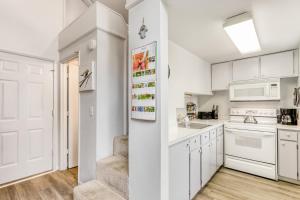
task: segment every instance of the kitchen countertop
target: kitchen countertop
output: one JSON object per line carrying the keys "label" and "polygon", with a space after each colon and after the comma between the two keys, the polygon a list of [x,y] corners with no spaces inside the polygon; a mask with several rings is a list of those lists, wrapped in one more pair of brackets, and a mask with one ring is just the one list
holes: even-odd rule
{"label": "kitchen countertop", "polygon": [[300,131],[300,126],[298,125],[299,126],[295,125],[287,125],[277,124],[277,129],[284,130],[296,131]]}
{"label": "kitchen countertop", "polygon": [[197,120],[192,120],[191,123],[198,123],[207,125],[211,125],[207,127],[202,129],[195,129],[183,128],[179,127],[170,131],[169,136],[169,146],[171,146],[177,143],[184,141],[193,137],[199,135],[217,127],[223,125],[225,121],[223,120],[201,120],[195,119]]}

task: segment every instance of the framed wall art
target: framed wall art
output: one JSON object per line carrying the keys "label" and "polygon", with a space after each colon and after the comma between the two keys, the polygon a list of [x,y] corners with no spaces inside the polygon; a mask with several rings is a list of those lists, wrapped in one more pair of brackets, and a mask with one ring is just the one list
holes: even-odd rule
{"label": "framed wall art", "polygon": [[90,91],[95,90],[95,62],[92,62],[91,65],[85,66],[80,66],[79,69],[79,91]]}
{"label": "framed wall art", "polygon": [[131,118],[136,119],[154,121],[156,120],[156,83],[157,77],[156,73],[157,61],[157,41],[152,43],[144,46],[133,50],[131,55],[132,57],[132,64],[131,68],[132,74],[131,74],[132,82],[131,99],[132,97],[131,112]]}

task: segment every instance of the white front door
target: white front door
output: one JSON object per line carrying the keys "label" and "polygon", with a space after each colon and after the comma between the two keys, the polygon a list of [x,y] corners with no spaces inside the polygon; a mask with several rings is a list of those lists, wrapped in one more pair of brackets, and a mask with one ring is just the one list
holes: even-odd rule
{"label": "white front door", "polygon": [[0,184],[2,184],[29,176],[48,171],[52,169],[52,133],[53,119],[52,115],[53,105],[53,63],[6,53],[0,53]]}

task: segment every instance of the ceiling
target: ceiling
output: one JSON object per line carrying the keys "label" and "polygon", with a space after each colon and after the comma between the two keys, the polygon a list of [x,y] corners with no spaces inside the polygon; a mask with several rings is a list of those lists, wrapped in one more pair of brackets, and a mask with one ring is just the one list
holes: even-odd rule
{"label": "ceiling", "polygon": [[[169,19],[169,39],[211,63],[226,61],[245,57],[291,49],[299,47],[300,41],[300,0],[166,0],[168,5]],[[256,28],[262,49],[262,51],[255,54],[241,55],[230,39],[227,35],[223,28],[224,19],[241,13],[243,12],[250,12],[253,16]]]}
{"label": "ceiling", "polygon": [[[98,1],[102,3],[108,7],[114,10],[122,15],[123,15],[124,18],[127,23],[128,21],[128,11],[125,7],[126,0],[97,0]],[[96,1],[94,0],[92,0],[94,1]]]}

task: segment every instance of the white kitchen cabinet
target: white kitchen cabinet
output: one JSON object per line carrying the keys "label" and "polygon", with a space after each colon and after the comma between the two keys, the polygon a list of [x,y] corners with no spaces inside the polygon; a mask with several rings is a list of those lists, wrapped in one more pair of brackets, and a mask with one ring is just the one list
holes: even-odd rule
{"label": "white kitchen cabinet", "polygon": [[207,143],[201,147],[202,151],[202,155],[201,170],[202,187],[206,185],[210,179],[211,178],[210,161],[210,143]]}
{"label": "white kitchen cabinet", "polygon": [[273,77],[278,78],[296,76],[298,75],[298,68],[297,68],[294,56],[294,51],[288,51],[286,52],[285,52],[261,56],[261,78],[271,78]]}
{"label": "white kitchen cabinet", "polygon": [[298,181],[300,181],[300,175],[299,177],[300,167],[300,154],[299,150],[300,144],[300,137],[299,135],[298,146]]}
{"label": "white kitchen cabinet", "polygon": [[217,170],[217,152],[216,137],[215,137],[211,139],[210,144],[210,178],[214,175]]}
{"label": "white kitchen cabinet", "polygon": [[199,148],[193,150],[190,154],[190,199],[191,199],[200,191],[201,187],[201,150],[199,145]]}
{"label": "white kitchen cabinet", "polygon": [[223,126],[217,129],[217,169],[218,169],[223,165],[224,161],[224,139]]}
{"label": "white kitchen cabinet", "polygon": [[297,142],[292,141],[280,140],[279,143],[279,176],[292,179],[297,180],[298,165],[297,162]]}
{"label": "white kitchen cabinet", "polygon": [[216,64],[212,65],[212,91],[227,90],[229,87],[230,82],[232,81],[232,62],[228,62],[224,63]]}
{"label": "white kitchen cabinet", "polygon": [[233,64],[233,81],[238,81],[251,80],[258,79],[259,77],[259,57],[253,57],[255,58],[241,59],[243,60],[234,61]]}
{"label": "white kitchen cabinet", "polygon": [[175,200],[189,200],[189,175],[190,177],[189,171],[190,169],[189,164],[190,154],[189,145],[189,141],[185,141],[174,145],[170,147],[169,152],[169,169],[170,177],[169,175],[170,185],[169,189],[170,191],[170,199]]}

